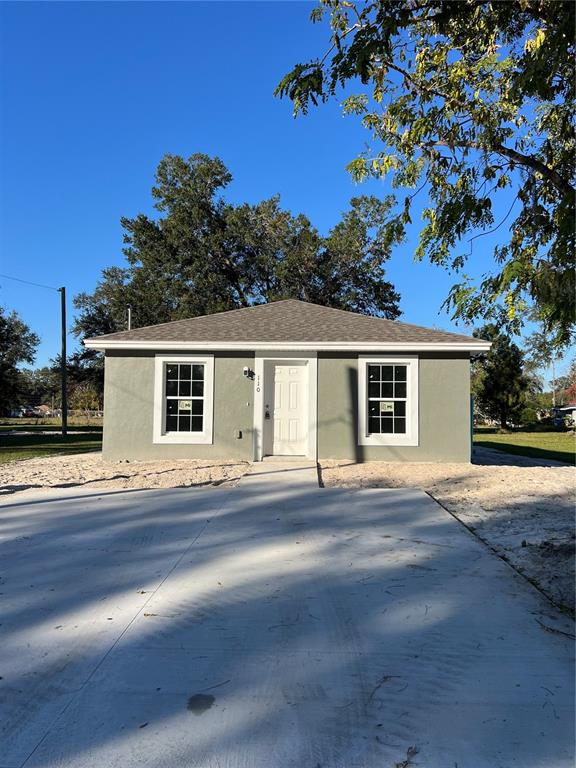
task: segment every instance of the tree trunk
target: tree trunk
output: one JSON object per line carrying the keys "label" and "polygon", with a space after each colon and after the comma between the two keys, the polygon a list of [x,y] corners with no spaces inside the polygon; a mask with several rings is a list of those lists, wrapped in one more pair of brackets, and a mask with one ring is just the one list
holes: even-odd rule
{"label": "tree trunk", "polygon": [[508,427],[507,422],[506,416],[503,414],[501,414],[500,419],[500,428],[503,430],[507,430]]}

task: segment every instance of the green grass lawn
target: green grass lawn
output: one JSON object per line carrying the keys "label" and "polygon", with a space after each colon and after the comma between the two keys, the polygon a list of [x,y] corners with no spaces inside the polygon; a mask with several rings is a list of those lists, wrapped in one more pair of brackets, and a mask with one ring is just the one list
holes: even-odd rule
{"label": "green grass lawn", "polygon": [[573,464],[576,459],[576,437],[566,432],[544,431],[540,432],[518,431],[507,433],[499,433],[494,429],[480,429],[475,430],[474,444],[488,448],[492,448],[512,454],[560,461]]}
{"label": "green grass lawn", "polygon": [[[4,425],[0,426],[0,464],[8,462],[38,457],[67,454],[74,454],[101,450],[102,436],[102,427],[83,427],[79,426],[71,427],[67,436],[63,437],[59,434],[44,435],[36,433],[44,429],[52,429],[52,426],[24,425],[19,425],[22,429],[35,434],[28,434],[10,435],[5,433],[10,429],[15,429],[14,425],[8,426]],[[84,435],[78,430],[88,430]]]}
{"label": "green grass lawn", "polygon": [[[58,430],[61,426],[61,420],[57,418],[16,418],[0,417],[0,432],[9,430],[20,429],[28,431],[33,430],[40,431],[50,429]],[[87,418],[76,416],[71,416],[68,420],[68,430],[102,430],[103,421],[102,418]]]}
{"label": "green grass lawn", "polygon": [[[49,424],[6,424],[0,421],[0,439],[2,439],[4,434],[12,431],[40,433],[48,431],[56,433],[60,432],[61,428],[60,424],[55,425]],[[67,431],[70,433],[81,432],[102,433],[102,424],[97,426],[91,425],[72,425],[68,424]]]}

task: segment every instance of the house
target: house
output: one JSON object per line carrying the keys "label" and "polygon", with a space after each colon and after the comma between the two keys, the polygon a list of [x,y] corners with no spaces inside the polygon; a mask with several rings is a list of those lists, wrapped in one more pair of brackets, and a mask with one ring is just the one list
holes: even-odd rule
{"label": "house", "polygon": [[556,406],[551,409],[551,414],[553,421],[556,426],[562,426],[567,423],[571,425],[576,424],[576,403],[569,403],[568,405]]}
{"label": "house", "polygon": [[470,386],[470,355],[489,349],[490,343],[471,337],[292,300],[282,301],[105,335],[84,341],[88,348],[105,351],[105,402],[103,451],[106,459],[229,458],[260,461],[264,456],[301,456],[313,459],[387,460],[392,461],[469,462],[471,449]]}

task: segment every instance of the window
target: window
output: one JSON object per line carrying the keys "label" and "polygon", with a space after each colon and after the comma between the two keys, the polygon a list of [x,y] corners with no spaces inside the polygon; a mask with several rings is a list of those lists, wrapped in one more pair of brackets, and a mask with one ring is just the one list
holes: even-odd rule
{"label": "window", "polygon": [[186,356],[178,357],[159,356],[156,357],[155,380],[154,442],[193,443],[212,443],[213,377],[213,356],[199,358]]}
{"label": "window", "polygon": [[165,432],[203,432],[204,408],[204,386],[205,364],[169,363],[164,365],[165,377],[165,403],[166,407],[165,422]]}
{"label": "window", "polygon": [[418,361],[417,357],[395,358],[366,358],[360,357],[358,365],[359,403],[359,445],[418,445]]}
{"label": "window", "polygon": [[388,365],[368,364],[368,434],[406,434],[406,415],[407,385],[406,381],[407,371],[407,365]]}

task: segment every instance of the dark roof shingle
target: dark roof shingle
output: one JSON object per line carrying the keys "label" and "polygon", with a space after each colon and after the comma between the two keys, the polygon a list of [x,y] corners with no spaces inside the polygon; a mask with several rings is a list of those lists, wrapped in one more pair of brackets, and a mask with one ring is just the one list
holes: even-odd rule
{"label": "dark roof shingle", "polygon": [[122,342],[122,347],[133,341],[137,346],[143,343],[189,343],[246,344],[247,348],[252,343],[263,344],[314,344],[355,344],[383,343],[414,344],[448,344],[479,343],[478,339],[463,335],[350,312],[295,300],[284,300],[260,305],[109,334],[86,340],[88,346],[95,341],[99,347]]}

